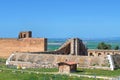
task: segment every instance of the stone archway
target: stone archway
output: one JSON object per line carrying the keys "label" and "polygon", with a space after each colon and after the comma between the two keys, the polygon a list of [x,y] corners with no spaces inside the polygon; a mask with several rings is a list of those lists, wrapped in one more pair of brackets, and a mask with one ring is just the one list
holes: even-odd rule
{"label": "stone archway", "polygon": [[110,55],[110,53],[107,53],[107,55]]}
{"label": "stone archway", "polygon": [[102,53],[98,53],[98,56],[102,55],[100,54]]}
{"label": "stone archway", "polygon": [[88,54],[91,56],[94,56],[93,53]]}

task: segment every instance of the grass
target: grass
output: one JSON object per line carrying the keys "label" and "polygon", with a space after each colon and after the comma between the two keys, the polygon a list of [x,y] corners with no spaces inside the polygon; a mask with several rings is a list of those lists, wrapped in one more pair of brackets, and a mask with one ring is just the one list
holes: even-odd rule
{"label": "grass", "polygon": [[6,59],[4,58],[0,58],[0,63],[5,63],[6,61]]}
{"label": "grass", "polygon": [[[120,76],[120,69],[119,69],[112,71],[108,70],[94,69],[84,69],[78,68],[78,71],[74,73],[77,73],[75,74],[89,75],[93,75],[94,77],[94,75],[98,76],[102,76],[113,77]],[[31,68],[23,70],[24,71],[31,71],[44,72],[58,72],[58,68]],[[17,72],[17,69],[15,68],[7,68],[4,64],[0,64],[0,69],[7,70],[7,69],[16,70]]]}
{"label": "grass", "polygon": [[84,69],[78,68],[78,71],[75,73],[79,74],[83,74],[90,75],[102,76],[113,77],[120,76],[120,69],[117,69],[113,71],[108,70],[94,69]]}
{"label": "grass", "polygon": [[0,58],[0,68],[5,68],[7,66],[5,65],[6,59],[5,58]]}
{"label": "grass", "polygon": [[[7,68],[4,64],[1,64],[0,69],[0,80],[4,80],[2,79],[7,80],[96,80],[93,78],[77,77],[71,76],[56,74],[57,75],[53,74],[42,74],[45,72],[58,72],[58,69],[56,68],[35,68],[37,69],[33,68],[26,69],[24,70],[14,68],[16,67],[11,68]],[[44,72],[42,73],[38,73],[40,74],[35,73],[36,71],[39,72]],[[101,79],[95,79],[98,80],[103,80]]]}
{"label": "grass", "polygon": [[[39,74],[31,73],[23,72],[25,73],[22,72],[21,74],[21,71],[14,71],[16,72],[9,70],[4,70],[0,72],[0,80],[4,80],[2,79],[7,80],[96,80],[92,78],[90,78],[78,77],[74,77],[65,75],[55,74],[57,75],[49,74]],[[100,79],[95,79],[98,80],[102,80]]]}
{"label": "grass", "polygon": [[28,68],[30,69],[25,69],[31,71],[32,71],[45,72],[58,72],[58,68]]}
{"label": "grass", "polygon": [[[55,74],[57,75],[49,74],[45,74],[39,73],[41,74],[32,73],[35,72],[44,72],[42,73],[47,72],[58,72],[58,68],[31,68],[23,70],[22,71],[24,72],[21,72],[21,69],[20,71],[14,67],[10,68],[6,67],[5,63],[6,59],[0,58],[0,80],[4,80],[2,79],[7,80],[96,80],[92,78],[76,77],[74,77],[65,75],[61,75]],[[103,76],[112,77],[120,76],[120,69],[119,69],[112,71],[108,70],[94,69],[84,69],[78,68],[78,71],[74,73],[76,74],[89,75]],[[98,80],[100,79],[95,79]]]}

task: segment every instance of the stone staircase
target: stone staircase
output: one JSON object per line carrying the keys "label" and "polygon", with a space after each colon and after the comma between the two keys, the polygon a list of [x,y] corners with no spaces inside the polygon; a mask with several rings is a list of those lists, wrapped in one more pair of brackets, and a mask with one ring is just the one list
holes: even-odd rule
{"label": "stone staircase", "polygon": [[60,48],[55,51],[58,51],[64,48],[69,44],[70,44],[73,39],[68,39]]}

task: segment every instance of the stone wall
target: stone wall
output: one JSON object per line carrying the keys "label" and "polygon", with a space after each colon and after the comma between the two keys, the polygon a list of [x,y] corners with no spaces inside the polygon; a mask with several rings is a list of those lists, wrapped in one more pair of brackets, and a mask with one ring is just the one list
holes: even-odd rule
{"label": "stone wall", "polygon": [[5,57],[6,58],[10,56],[13,52],[35,52],[46,51],[47,49],[47,39],[43,38],[19,38],[21,39],[13,38],[9,39],[11,38],[0,38],[0,57]]}
{"label": "stone wall", "polygon": [[120,68],[120,54],[117,54],[112,56],[114,62],[115,68]]}
{"label": "stone wall", "polygon": [[13,65],[18,66],[18,65],[30,68],[43,67],[51,68],[53,67],[57,67],[57,63],[62,62],[69,61],[73,61],[77,63],[78,67],[87,68],[99,68],[106,69],[110,69],[109,65],[109,61],[108,61],[107,57],[99,57],[95,56],[97,57],[90,56],[92,57],[86,56],[81,56],[65,55],[58,55],[48,54],[44,54],[38,53],[40,54],[30,53],[17,53],[15,54],[10,58],[11,59],[6,61],[10,64],[8,65]]}
{"label": "stone wall", "polygon": [[61,54],[65,55],[63,54],[68,55],[74,55],[78,56],[79,55],[87,55],[87,49],[83,43],[81,39],[77,38],[70,38],[72,39],[68,39],[58,50],[55,50],[56,54]]}
{"label": "stone wall", "polygon": [[120,54],[120,50],[104,50],[92,49],[88,49],[87,53],[88,51],[88,56],[104,56],[111,55]]}

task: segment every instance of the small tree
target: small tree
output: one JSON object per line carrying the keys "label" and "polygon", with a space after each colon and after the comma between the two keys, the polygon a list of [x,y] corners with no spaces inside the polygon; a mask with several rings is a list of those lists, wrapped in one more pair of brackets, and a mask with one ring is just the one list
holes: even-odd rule
{"label": "small tree", "polygon": [[102,42],[98,44],[97,49],[105,49],[103,50],[107,49],[111,49],[111,45],[109,44],[107,44],[103,42]]}
{"label": "small tree", "polygon": [[118,50],[119,48],[118,44],[116,47],[115,45],[115,50]]}

